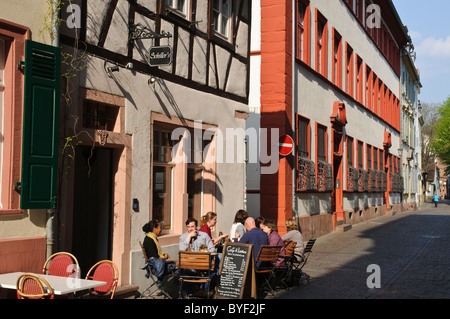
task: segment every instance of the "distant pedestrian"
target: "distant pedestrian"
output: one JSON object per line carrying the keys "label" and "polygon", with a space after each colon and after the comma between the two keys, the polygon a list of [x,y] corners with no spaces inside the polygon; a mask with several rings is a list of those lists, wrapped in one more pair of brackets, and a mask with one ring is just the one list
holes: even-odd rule
{"label": "distant pedestrian", "polygon": [[439,198],[437,194],[435,196],[434,194],[433,200],[435,204],[435,207],[438,207],[438,204]]}

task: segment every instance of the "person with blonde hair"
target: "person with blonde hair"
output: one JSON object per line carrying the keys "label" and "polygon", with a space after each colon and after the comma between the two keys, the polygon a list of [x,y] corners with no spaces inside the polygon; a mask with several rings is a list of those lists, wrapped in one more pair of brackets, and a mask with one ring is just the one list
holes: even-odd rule
{"label": "person with blonde hair", "polygon": [[216,246],[224,239],[228,238],[230,234],[224,234],[217,237],[213,239],[212,236],[211,232],[211,228],[215,226],[217,222],[217,214],[214,212],[208,212],[208,213],[203,216],[202,216],[201,220],[202,224],[201,228],[198,230],[207,233],[212,240],[214,244],[214,246]]}
{"label": "person with blonde hair", "polygon": [[[302,235],[298,228],[297,224],[294,218],[289,218],[291,219],[286,220],[285,224],[288,232],[284,235],[283,234],[282,238],[285,242],[287,240],[296,242],[296,246],[294,249],[294,253],[297,255],[302,255],[304,250],[304,240]],[[300,260],[300,256],[296,256],[297,260]]]}

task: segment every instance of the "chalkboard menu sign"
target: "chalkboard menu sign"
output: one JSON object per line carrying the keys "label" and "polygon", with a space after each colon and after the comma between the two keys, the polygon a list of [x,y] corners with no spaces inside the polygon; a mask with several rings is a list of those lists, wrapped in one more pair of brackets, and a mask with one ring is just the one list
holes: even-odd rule
{"label": "chalkboard menu sign", "polygon": [[221,299],[226,299],[243,298],[245,289],[251,284],[251,295],[254,296],[255,284],[254,266],[253,249],[253,245],[228,242],[224,245],[219,272],[219,281],[216,293],[216,298]]}

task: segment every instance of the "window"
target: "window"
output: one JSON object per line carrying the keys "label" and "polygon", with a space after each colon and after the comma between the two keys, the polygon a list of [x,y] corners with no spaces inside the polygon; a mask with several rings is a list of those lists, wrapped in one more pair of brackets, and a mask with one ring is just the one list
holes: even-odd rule
{"label": "window", "polygon": [[117,106],[90,100],[85,100],[83,107],[83,126],[86,128],[98,129],[99,130],[114,131],[119,112],[119,107]]}
{"label": "window", "polygon": [[381,116],[381,111],[383,107],[384,97],[384,84],[380,79],[378,82],[378,98],[376,114],[379,116]]}
{"label": "window", "polygon": [[213,0],[213,17],[212,26],[214,31],[228,39],[230,35],[230,30],[231,10],[232,0]]}
{"label": "window", "polygon": [[310,61],[310,13],[309,0],[297,0],[297,32],[296,51],[296,55],[297,59],[301,60],[309,65]]}
{"label": "window", "polygon": [[340,88],[342,88],[342,38],[340,34],[333,28],[333,61],[332,76],[332,80],[333,84],[334,84]]}
{"label": "window", "polygon": [[365,88],[366,92],[365,96],[366,100],[366,106],[369,110],[373,110],[372,96],[373,86],[373,73],[371,69],[366,64],[366,79]]}
{"label": "window", "polygon": [[379,156],[378,154],[379,150],[376,148],[374,148],[373,151],[373,168],[376,170],[380,170],[378,163]]}
{"label": "window", "polygon": [[356,93],[355,100],[362,104],[363,102],[363,63],[361,58],[360,57],[356,55]]}
{"label": "window", "polygon": [[152,218],[161,221],[163,225],[163,229],[171,229],[172,213],[172,169],[173,165],[171,164],[172,160],[171,154],[174,143],[171,139],[171,132],[160,129],[155,129],[153,133],[153,162],[152,185]]}
{"label": "window", "polygon": [[353,138],[349,137],[347,137],[347,161],[348,167],[352,167],[354,166],[354,162],[353,157],[354,157],[353,152]]}
{"label": "window", "polygon": [[316,71],[323,75],[323,76],[327,77],[327,43],[328,39],[327,34],[327,25],[328,27],[327,21],[320,13],[316,8]]}
{"label": "window", "polygon": [[327,129],[326,127],[319,124],[317,124],[317,133],[316,131],[317,137],[317,160],[320,161],[327,162]]}
{"label": "window", "polygon": [[363,142],[359,141],[358,142],[357,147],[358,165],[358,169],[364,169],[363,160]]}
{"label": "window", "polygon": [[384,152],[381,148],[379,151],[379,167],[380,171],[384,171]]}
{"label": "window", "polygon": [[363,8],[363,0],[356,0],[356,2],[355,13],[357,17],[360,21],[362,23],[364,23],[363,19],[364,15]]}
{"label": "window", "polygon": [[174,9],[174,12],[186,18],[189,18],[189,0],[166,0],[166,5],[171,8]]}
{"label": "window", "polygon": [[[4,41],[0,39],[0,131],[3,135],[3,98],[4,100],[3,94],[5,87],[4,75],[5,61],[5,43]],[[0,180],[2,180],[2,173],[3,151],[3,138],[1,138],[0,141]],[[3,208],[2,202],[1,199],[1,189],[2,183],[0,183],[0,209]]]}
{"label": "window", "polygon": [[310,127],[309,120],[300,116],[298,116],[297,121],[297,144],[298,156],[301,157],[306,158],[310,158]]}
{"label": "window", "polygon": [[366,152],[367,156],[366,154],[367,166],[366,165],[367,169],[372,169],[372,146],[371,146],[367,144],[366,145]]}
{"label": "window", "polygon": [[346,93],[350,95],[351,96],[353,96],[354,86],[354,69],[353,50],[350,45],[346,42]]}

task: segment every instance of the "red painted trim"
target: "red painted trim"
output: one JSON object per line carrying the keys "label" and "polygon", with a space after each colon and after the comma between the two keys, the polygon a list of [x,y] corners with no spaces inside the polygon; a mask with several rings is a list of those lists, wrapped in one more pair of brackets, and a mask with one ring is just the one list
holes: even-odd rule
{"label": "red painted trim", "polygon": [[25,54],[25,40],[30,38],[30,32],[29,28],[4,20],[0,19],[0,36],[5,42],[5,54],[6,58],[4,74],[5,82],[3,114],[3,152],[1,182],[3,186],[1,190],[1,195],[3,207],[0,211],[2,215],[23,213],[20,209],[20,194],[13,189],[14,183],[20,181],[21,169],[21,158],[22,136],[21,131],[22,125],[24,80],[24,75],[18,68],[18,61],[23,61]]}

